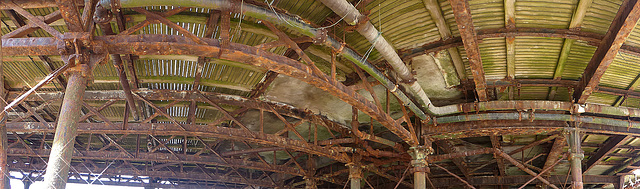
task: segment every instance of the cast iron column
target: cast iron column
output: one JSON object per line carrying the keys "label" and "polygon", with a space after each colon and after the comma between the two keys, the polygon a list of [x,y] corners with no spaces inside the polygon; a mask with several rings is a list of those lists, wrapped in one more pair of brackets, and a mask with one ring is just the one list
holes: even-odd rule
{"label": "cast iron column", "polygon": [[350,163],[346,165],[349,167],[349,177],[351,188],[352,189],[360,189],[361,187],[362,171],[362,167],[357,163]]}
{"label": "cast iron column", "polygon": [[[7,151],[6,153],[7,145],[7,138],[6,121],[5,116],[6,118],[6,112],[0,119],[0,189],[10,189],[9,174],[8,166],[7,162]],[[3,84],[4,84],[3,74],[2,53],[2,47],[0,43],[0,85],[0,95],[3,95],[0,98],[4,97],[5,92]],[[6,104],[3,99],[0,103],[0,110],[4,109]]]}
{"label": "cast iron column", "polygon": [[581,148],[581,140],[580,131],[576,128],[566,128],[565,134],[568,134],[568,140],[570,155],[569,159],[571,164],[572,184],[572,189],[583,189],[582,174],[582,161],[584,157],[584,152]]}
{"label": "cast iron column", "polygon": [[54,138],[46,171],[45,178],[45,183],[48,189],[64,189],[68,178],[69,168],[75,143],[75,139],[77,130],[78,122],[81,116],[82,102],[87,83],[87,78],[85,75],[89,73],[89,66],[85,64],[81,64],[77,66],[69,69],[68,74],[69,79],[58,120]]}
{"label": "cast iron column", "polygon": [[[7,146],[7,133],[5,121],[4,116],[3,116],[2,120],[0,123],[0,177],[0,189],[10,189],[9,174],[9,172],[7,162],[7,150],[6,152]],[[4,104],[5,103],[1,103],[0,109],[4,109]]]}
{"label": "cast iron column", "polygon": [[28,180],[23,181],[23,183],[24,189],[30,189],[30,187],[32,183],[31,181],[27,179]]}
{"label": "cast iron column", "polygon": [[[3,117],[2,120],[0,124],[0,141],[0,154],[0,189],[9,189],[12,187],[9,183],[9,169],[7,165],[7,128]],[[0,108],[4,110],[4,103],[1,104],[3,104]]]}
{"label": "cast iron column", "polygon": [[305,189],[317,189],[317,185],[315,179],[314,179],[310,177],[304,177],[305,183]]}
{"label": "cast iron column", "polygon": [[427,160],[427,155],[433,151],[431,147],[425,146],[416,146],[411,148],[408,152],[412,158],[411,164],[413,168],[414,178],[414,189],[426,189],[426,175],[429,171]]}
{"label": "cast iron column", "polygon": [[307,172],[305,178],[304,176],[305,184],[305,189],[317,189],[317,182],[314,176],[315,176],[316,172],[316,163],[315,159],[313,155],[309,155],[307,161]]}

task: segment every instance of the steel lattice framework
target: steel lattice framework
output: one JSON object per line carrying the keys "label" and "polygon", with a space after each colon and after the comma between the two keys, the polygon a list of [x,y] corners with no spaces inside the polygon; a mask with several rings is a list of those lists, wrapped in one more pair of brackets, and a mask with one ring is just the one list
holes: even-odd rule
{"label": "steel lattice framework", "polygon": [[[353,189],[363,185],[376,188],[409,187],[449,187],[504,186],[542,184],[555,188],[568,183],[579,189],[583,185],[623,187],[623,176],[617,174],[639,167],[638,148],[623,143],[640,136],[640,109],[585,103],[592,93],[597,92],[628,98],[640,98],[640,92],[599,85],[600,79],[619,51],[640,56],[640,48],[624,42],[640,17],[640,4],[631,0],[624,1],[606,35],[571,29],[521,28],[512,23],[497,29],[475,29],[468,1],[450,0],[460,36],[453,36],[412,49],[402,49],[390,57],[404,60],[461,46],[465,49],[473,79],[463,80],[459,88],[476,96],[476,102],[436,107],[414,91],[415,79],[399,74],[392,77],[366,61],[358,60],[360,55],[343,42],[338,42],[325,30],[305,29],[307,21],[299,19],[295,28],[284,18],[295,22],[294,16],[263,3],[227,1],[216,1],[203,38],[169,19],[192,8],[177,6],[158,11],[128,1],[14,0],[0,2],[0,6],[12,20],[17,28],[2,36],[2,57],[8,60],[32,55],[49,64],[48,76],[27,91],[1,91],[7,103],[1,115],[6,118],[0,148],[0,169],[3,173],[18,172],[25,183],[43,180],[55,188],[70,183],[95,183],[146,187],[231,188],[264,187],[268,188],[341,187],[350,182]],[[511,77],[501,80],[485,79],[478,44],[484,39],[503,37],[508,40],[519,36],[559,38],[584,41],[597,48],[579,81],[552,79],[518,79]],[[327,92],[353,107],[351,125],[346,125],[315,112],[260,98],[278,75],[289,76]],[[137,75],[132,70],[135,56],[197,56],[195,75],[189,90],[141,89]],[[248,97],[199,90],[206,61],[224,60],[267,71],[263,81],[250,91]],[[573,91],[573,102],[549,101],[496,101],[489,91],[510,88],[512,94],[524,86],[567,87]],[[258,19],[278,40],[252,45],[231,42],[231,12],[245,13]],[[117,71],[120,90],[85,89],[92,80],[92,70],[110,60]],[[305,50],[312,45],[324,45],[332,51],[330,71],[322,71]],[[362,84],[350,85],[337,80],[336,55],[353,61],[354,77]],[[525,134],[544,137],[507,151],[500,136]],[[455,139],[489,137],[490,145],[462,151],[456,148]],[[515,159],[514,155],[541,145],[551,146],[544,161],[541,154],[529,159]],[[140,34],[144,27],[161,23],[180,34]],[[145,16],[145,20],[129,26],[122,13],[125,8]],[[570,159],[571,175],[551,175],[552,170],[564,159]],[[385,129],[384,133],[374,133],[373,121],[368,124],[358,122],[361,111]],[[370,32],[368,18],[349,22],[360,33]],[[38,90],[52,80],[64,84],[65,92]],[[604,144],[582,143],[583,135],[608,136]],[[610,165],[611,170],[599,175],[582,175],[597,165]],[[401,115],[392,115],[389,110],[389,96],[395,97],[400,104]],[[59,9],[43,16],[30,13],[30,8],[55,7]],[[386,101],[376,95],[373,88],[378,85],[385,87]],[[113,109],[123,112],[124,116],[111,118],[102,111]],[[507,166],[512,165],[527,175],[508,175]],[[464,158],[492,154],[491,158],[470,162]],[[203,118],[196,118],[198,108],[214,111]],[[258,115],[256,123],[248,123],[243,116],[254,113]],[[65,65],[54,66],[51,56],[60,56]],[[64,20],[65,33],[50,25]],[[608,157],[624,157],[627,161],[603,161]],[[213,39],[214,27],[221,27],[219,39]],[[33,37],[35,31],[45,31],[49,37]],[[285,48],[285,53],[275,53],[273,48]],[[581,147],[598,148],[594,151],[584,152]],[[616,149],[626,149],[634,153],[617,153]],[[303,37],[290,37],[294,32],[303,33]],[[272,11],[283,18],[269,17]],[[185,107],[187,111],[179,114],[178,107]],[[300,133],[302,126],[309,132]],[[264,128],[268,124],[279,128]],[[377,81],[368,81],[368,75]]]}

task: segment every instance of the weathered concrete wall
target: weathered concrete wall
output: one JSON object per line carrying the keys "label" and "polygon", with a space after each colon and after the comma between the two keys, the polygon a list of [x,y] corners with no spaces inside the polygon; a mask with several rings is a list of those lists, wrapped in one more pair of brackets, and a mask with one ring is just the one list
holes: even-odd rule
{"label": "weathered concrete wall", "polygon": [[287,76],[279,75],[274,81],[264,96],[264,98],[274,101],[286,103],[302,109],[308,109],[319,114],[324,115],[333,120],[344,124],[351,120],[351,106],[339,99],[322,90],[301,81]]}
{"label": "weathered concrete wall", "polygon": [[[448,86],[444,76],[447,76],[449,83],[455,83],[456,76],[455,69],[452,69],[451,62],[441,56],[422,55],[413,58],[411,65],[415,72],[419,83],[432,101],[451,99],[458,99],[462,95],[461,92],[454,88],[448,88]],[[436,63],[434,56],[438,59],[439,64]],[[441,66],[444,69],[440,69]]]}

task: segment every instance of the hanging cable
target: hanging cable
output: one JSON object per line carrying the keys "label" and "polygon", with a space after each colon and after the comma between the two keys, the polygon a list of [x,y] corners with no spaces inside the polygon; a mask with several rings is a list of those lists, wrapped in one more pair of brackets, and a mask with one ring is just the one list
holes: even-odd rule
{"label": "hanging cable", "polygon": [[[299,26],[295,25],[292,24],[285,19],[280,16],[277,12],[272,6],[272,3],[276,0],[274,0],[270,3],[269,4],[268,0],[265,0],[265,2],[268,6],[274,13],[278,19],[283,21],[289,25],[295,27],[300,28]],[[355,11],[349,12],[351,13],[346,14],[339,19],[339,20],[332,24],[328,26],[323,27],[313,28],[316,30],[320,30],[330,28],[336,25],[345,18],[349,15],[353,13]],[[363,0],[359,0],[357,4],[355,6],[357,7],[362,1]],[[242,7],[241,10],[242,12]]]}

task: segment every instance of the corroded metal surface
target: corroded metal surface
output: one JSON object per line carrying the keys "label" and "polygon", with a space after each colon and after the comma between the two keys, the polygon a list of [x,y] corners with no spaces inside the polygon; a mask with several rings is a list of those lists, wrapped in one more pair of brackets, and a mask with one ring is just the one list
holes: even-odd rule
{"label": "corroded metal surface", "polygon": [[62,178],[67,178],[69,172],[70,164],[74,147],[78,124],[81,115],[82,101],[87,82],[86,76],[82,76],[89,70],[70,72],[69,83],[67,88],[62,106],[61,113],[59,118],[51,151],[51,157],[48,163],[47,169],[47,173],[45,177],[45,182],[48,188],[60,188],[64,189],[66,186],[66,179],[59,179]]}
{"label": "corroded metal surface", "polygon": [[457,24],[467,56],[473,77],[474,82],[476,86],[475,88],[477,95],[478,101],[486,101],[488,100],[486,88],[486,84],[482,62],[480,55],[478,43],[477,34],[472,20],[469,6],[469,2],[465,0],[450,0],[451,5],[456,19]]}
{"label": "corroded metal surface", "polygon": [[[299,79],[328,92],[348,103],[356,107],[365,113],[373,117],[395,134],[410,143],[414,143],[410,137],[409,132],[401,126],[391,117],[373,103],[354,91],[338,82],[323,80],[326,76],[321,76],[311,73],[312,68],[297,61],[252,47],[240,44],[231,44],[227,53],[223,53],[220,58],[244,63],[264,68]],[[220,44],[218,40],[208,39],[201,39],[208,45],[201,45],[195,44],[186,37],[161,35],[137,35],[135,36],[118,36],[96,37],[96,39],[104,42],[104,46],[110,53],[115,54],[158,55],[158,54],[173,55],[192,55],[206,57],[213,57],[217,56],[220,50]],[[21,49],[21,47],[27,48],[34,47],[27,44],[31,42],[15,42],[8,39],[6,49],[8,55],[23,55],[33,53],[37,50],[41,54],[57,54],[57,50],[45,50],[48,48],[55,48],[52,46],[41,49],[35,49],[29,50]],[[45,43],[42,40],[35,43]],[[50,42],[55,41],[49,37]]]}
{"label": "corroded metal surface", "polygon": [[585,103],[596,87],[600,84],[600,80],[609,66],[611,65],[621,47],[633,29],[640,18],[640,3],[634,0],[626,0],[621,6],[609,29],[602,42],[592,57],[583,74],[573,95],[573,99],[578,103]]}
{"label": "corroded metal surface", "polygon": [[[88,138],[88,141],[78,140],[79,149],[73,154],[78,160],[74,168],[82,171],[70,172],[75,175],[73,182],[82,180],[82,176],[93,176],[95,181],[102,176],[92,175],[76,165],[102,163],[87,171],[109,173],[103,177],[117,178],[118,174],[173,178],[149,178],[149,187],[159,182],[173,182],[186,186],[206,184],[202,186],[223,187],[219,183],[234,183],[249,188],[249,185],[266,187],[299,186],[307,182],[311,189],[318,183],[314,175],[334,175],[320,179],[342,186],[344,179],[337,179],[344,171],[343,164],[354,161],[352,156],[364,156],[363,161],[371,164],[363,166],[363,170],[377,175],[362,180],[368,185],[383,178],[409,187],[411,184],[403,181],[409,159],[405,150],[408,142],[411,146],[445,139],[479,137],[468,140],[488,146],[485,136],[492,136],[491,141],[496,150],[502,142],[495,136],[526,134],[547,137],[482,163],[464,162],[462,158],[488,157],[487,153],[498,152],[492,148],[456,151],[453,145],[444,145],[447,151],[456,153],[439,154],[427,157],[429,163],[442,168],[433,170],[435,186],[461,184],[448,176],[458,177],[455,166],[460,166],[471,188],[480,185],[512,185],[526,183],[537,178],[525,176],[481,177],[475,175],[496,175],[495,159],[507,159],[525,149],[544,148],[551,139],[556,139],[543,167],[527,164],[543,155],[541,153],[524,163],[515,160],[519,168],[543,171],[535,177],[548,178],[549,175],[541,174],[551,169],[556,162],[553,156],[560,154],[563,138],[556,138],[559,130],[569,123],[581,123],[576,126],[590,135],[640,136],[639,109],[554,101],[494,101],[494,102],[463,103],[438,108],[431,119],[412,108],[416,114],[406,113],[399,121],[391,118],[391,111],[384,111],[379,101],[374,103],[355,91],[359,88],[346,87],[316,68],[326,57],[305,56],[304,49],[297,40],[329,46],[330,54],[341,54],[349,60],[363,58],[357,53],[366,42],[357,42],[362,36],[345,34],[346,43],[337,42],[326,29],[313,25],[321,22],[306,20],[317,15],[300,17],[279,8],[291,3],[287,1],[267,5],[259,2],[217,1],[229,10],[199,13],[183,6],[162,12],[150,9],[137,8],[139,1],[123,1],[139,14],[129,19],[129,12],[119,10],[117,0],[96,12],[97,22],[108,23],[112,10],[121,36],[93,36],[90,40],[63,32],[67,30],[76,32],[95,29],[90,20],[94,2],[57,1],[63,6],[57,11],[27,9],[30,8],[56,7],[56,0],[36,1],[14,0],[0,2],[0,8],[16,10],[14,17],[24,16],[28,23],[7,24],[8,34],[3,36],[3,52],[10,56],[77,54],[79,49],[65,43],[75,43],[74,38],[92,45],[77,48],[106,57],[106,53],[121,54],[131,74],[133,87],[123,87],[125,92],[93,91],[86,94],[81,105],[87,112],[80,119],[78,132]],[[527,28],[537,21],[528,20],[531,11],[519,11],[516,17],[512,9],[529,7],[528,1],[516,5],[509,0],[509,10],[506,10],[504,24],[502,16],[485,17],[493,11],[479,11],[478,6],[492,10],[495,2],[451,1],[452,6],[443,1],[430,1],[428,8],[440,32],[446,33],[437,41],[429,36],[437,36],[437,30],[419,29],[425,36],[416,38],[420,43],[398,44],[401,41],[413,40],[405,22],[395,23],[393,29],[385,28],[400,15],[392,14],[377,23],[373,19],[368,27],[374,28],[374,22],[393,46],[412,50],[399,50],[406,58],[447,49],[447,52],[457,52],[458,46],[465,46],[475,80],[459,87],[467,93],[470,89],[478,92],[480,102],[492,98],[504,88],[520,89],[520,87],[565,87],[570,90],[578,87],[577,77],[569,76],[567,80],[549,80],[551,77],[537,75],[521,65],[514,70],[513,60],[523,56],[512,47],[524,42],[524,47],[531,47],[528,43],[544,38],[542,46],[555,40],[569,39],[577,42],[571,49],[607,44],[614,34],[601,35],[607,29],[593,28],[593,15],[607,21],[606,11],[590,12],[584,19],[585,30],[548,29],[567,27],[543,23],[538,28]],[[388,128],[381,132],[373,120],[368,132],[364,123],[353,125],[352,129],[309,111],[275,103],[214,93],[200,93],[191,91],[134,90],[149,87],[138,84],[137,72],[133,67],[140,55],[147,57],[198,57],[198,76],[206,72],[203,61],[207,56],[244,63],[243,67],[261,67],[259,70],[292,76],[324,90],[364,112]],[[9,115],[13,123],[9,124],[12,159],[20,170],[41,171],[43,169],[26,166],[40,163],[24,162],[29,157],[42,157],[51,151],[44,147],[51,140],[55,120],[61,118],[50,112],[59,105],[55,99],[62,99],[62,92],[46,92],[16,102],[20,109]],[[387,70],[384,62],[376,62],[375,66],[361,60],[355,61],[360,66],[365,65],[368,72],[409,107],[418,107],[407,97],[395,93],[399,91],[394,81],[387,79],[398,77],[391,72],[386,74],[377,69]],[[480,63],[480,53],[489,48],[493,49],[495,38],[506,38],[510,46],[506,53],[510,62],[506,74],[509,80],[494,80],[500,73],[494,64],[499,64],[502,57],[490,55],[481,58],[495,59]],[[640,93],[633,91],[633,87],[605,84],[591,89],[617,98],[640,98]],[[121,116],[107,115],[107,111],[119,110],[128,105],[134,105],[133,94],[143,110],[142,121],[134,123]],[[629,153],[609,153],[619,145],[597,145],[598,152],[590,152],[587,166],[597,165],[603,157],[632,157]],[[267,19],[288,30],[271,29],[279,35],[255,31],[266,28],[243,28],[250,18],[264,19],[264,13],[272,16]],[[355,28],[360,30],[363,22],[376,17],[375,12],[387,12],[388,1],[375,8],[366,1],[353,11],[363,12]],[[264,112],[272,112],[287,129],[264,134]],[[205,38],[185,19],[176,21],[168,16],[198,18],[205,14],[210,19],[201,22],[206,24]],[[616,46],[606,46],[619,52],[640,55],[632,33],[627,45],[617,39]],[[260,128],[249,128],[239,117],[248,111],[260,111]],[[150,32],[144,28],[158,24],[174,30],[183,36],[158,32],[163,35],[129,35],[130,34]],[[630,162],[608,161],[607,165],[616,165],[606,173],[620,173],[639,158],[634,158]],[[213,110],[224,118],[209,120],[196,115],[198,110]],[[611,177],[585,176],[584,183],[610,183]],[[128,83],[122,64],[114,58],[121,84]],[[310,159],[327,160],[333,163],[318,170]],[[283,51],[277,48],[287,44],[297,56],[280,56]],[[329,139],[317,140],[317,131],[319,127],[328,131]],[[407,23],[418,20],[429,24],[428,16],[408,16]],[[268,88],[268,81],[254,90],[254,97]],[[203,145],[197,152],[189,152],[192,141]],[[427,166],[417,172],[414,180],[423,180]],[[188,104],[189,111],[184,125],[182,116],[177,116]],[[405,11],[403,7],[423,7],[403,1],[397,9]],[[295,36],[286,42],[272,40],[270,37]],[[198,77],[193,82],[193,87],[185,87],[196,92],[201,84]],[[115,172],[105,162],[115,162],[122,172]],[[218,18],[224,17],[219,35],[215,30]],[[490,80],[479,77],[484,65]],[[314,1],[301,0],[291,10]],[[574,3],[557,9],[560,12],[572,9]],[[412,10],[413,15],[426,15],[426,10]],[[622,33],[633,32],[633,26],[624,26]],[[308,126],[309,136],[297,129]],[[236,18],[241,18],[244,23],[235,28]],[[16,99],[16,91],[8,94],[8,99]],[[616,6],[602,6],[603,2],[593,2],[602,7],[611,7],[614,12]],[[381,60],[380,55],[372,52],[372,59]],[[293,22],[281,22],[278,14]],[[546,181],[556,184],[557,175]],[[11,59],[30,62],[22,56]],[[360,73],[360,80],[366,80],[368,76]],[[315,7],[331,14],[326,7]],[[301,24],[305,29],[286,24]],[[568,54],[561,59],[576,59]],[[140,24],[137,17],[147,17]],[[248,44],[262,40],[262,45]],[[246,36],[255,34],[258,37],[246,39]],[[406,32],[400,40],[396,34]],[[331,73],[345,70],[335,70],[335,61]],[[141,166],[140,160],[152,166]],[[622,6],[621,10],[627,11],[630,6]],[[294,60],[302,56],[304,63]],[[614,28],[621,22],[614,19]],[[56,65],[44,60],[53,69]],[[372,93],[375,86],[366,87]],[[545,49],[543,55],[554,50]],[[251,91],[253,84],[244,88]],[[54,108],[43,108],[53,103]],[[32,147],[18,148],[21,144]],[[585,49],[577,50],[581,56]],[[547,79],[521,79],[521,78],[547,78]],[[443,28],[458,23],[456,27]],[[279,160],[271,165],[268,161]],[[41,35],[52,35],[52,39]],[[425,120],[421,125],[418,118]],[[302,38],[295,35],[311,36]]]}
{"label": "corroded metal surface", "polygon": [[[521,176],[494,177],[475,177],[469,182],[473,185],[502,185],[519,184],[523,184],[527,181],[534,177],[532,176],[526,176],[521,175]],[[618,182],[618,177],[614,176],[585,175],[584,179],[585,183],[593,184],[606,183],[614,183]],[[465,185],[455,178],[443,178],[439,179],[432,179],[432,181],[436,187],[457,186],[461,186]],[[563,175],[554,175],[549,179],[552,184],[563,184],[569,176]],[[532,182],[537,184],[542,182]]]}

